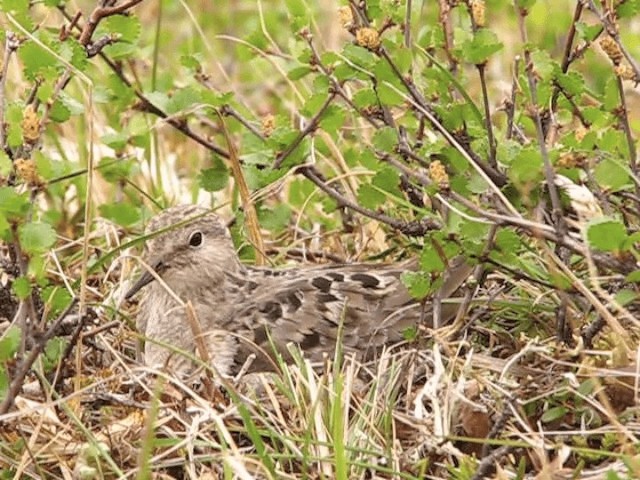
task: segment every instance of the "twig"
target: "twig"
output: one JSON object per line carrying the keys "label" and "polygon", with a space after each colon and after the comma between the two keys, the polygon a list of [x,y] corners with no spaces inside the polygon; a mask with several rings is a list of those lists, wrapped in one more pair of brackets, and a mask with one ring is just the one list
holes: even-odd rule
{"label": "twig", "polygon": [[[576,31],[576,26],[582,14],[583,8],[583,4],[581,0],[577,1],[572,22],[565,42],[565,46],[563,54],[563,58],[561,64],[561,69],[562,73],[566,73],[571,63],[574,59],[571,55],[573,44],[577,30]],[[561,90],[558,82],[554,82],[554,88],[551,99],[551,112],[556,112],[559,94]],[[547,125],[544,125],[545,131],[548,130]]]}
{"label": "twig", "polygon": [[84,47],[88,46],[95,31],[100,21],[104,18],[118,14],[120,14],[142,2],[142,0],[130,0],[122,4],[111,6],[99,6],[95,8],[89,16],[80,36],[79,41]]}
{"label": "twig", "polygon": [[[248,130],[261,140],[265,139],[263,134],[238,112],[230,105],[223,105],[220,109],[220,113],[224,116],[229,116],[234,118]],[[204,118],[202,121],[210,124],[210,120],[208,118]]]}
{"label": "twig", "polygon": [[[638,167],[636,148],[629,122],[627,105],[622,78],[620,76],[616,76],[618,92],[619,92],[620,104],[620,108],[617,113],[625,135],[629,152],[629,166],[635,177],[637,177],[639,172]],[[640,186],[636,183],[635,185],[636,195],[640,196]],[[640,203],[636,202],[636,207],[637,211],[640,211]]]}
{"label": "twig", "polygon": [[5,106],[6,102],[5,93],[6,82],[8,71],[8,66],[12,55],[17,49],[20,43],[14,32],[7,30],[5,34],[5,46],[2,66],[0,70],[0,149],[4,150],[6,147],[5,143],[6,139]]}
{"label": "twig", "polygon": [[[31,288],[31,292],[27,295],[26,299],[21,299],[17,314],[19,316],[16,320],[22,331],[20,352],[21,356],[25,351],[26,340],[30,336],[29,333],[38,320],[36,308],[35,309],[36,301],[35,300],[36,290]],[[12,246],[13,253],[21,275],[24,279],[28,277],[28,267],[29,263],[27,258],[21,247],[19,240],[19,236],[17,227],[14,223],[12,226],[12,235],[13,239]]]}
{"label": "twig", "polygon": [[283,152],[278,155],[272,167],[274,169],[278,169],[284,161],[300,144],[306,136],[315,131],[322,116],[326,110],[334,100],[336,96],[336,92],[331,92],[316,114],[311,118],[306,126],[292,142],[287,147]]}
{"label": "twig", "polygon": [[78,297],[74,297],[71,302],[59,316],[50,326],[45,333],[36,340],[34,345],[27,356],[23,359],[17,368],[15,375],[9,386],[6,396],[0,405],[0,421],[2,415],[6,414],[12,406],[24,382],[26,376],[39,355],[43,352],[46,345],[49,340],[54,337],[59,327],[65,318],[72,310],[76,305],[78,301]]}
{"label": "twig", "polygon": [[227,142],[227,146],[229,150],[229,161],[232,174],[239,192],[246,218],[246,222],[249,229],[249,233],[256,252],[256,261],[258,265],[264,265],[266,262],[266,258],[263,253],[264,247],[255,206],[252,201],[250,192],[242,168],[238,154],[235,148],[230,134],[227,129],[221,114],[220,115],[221,125],[224,136]]}
{"label": "twig", "polygon": [[479,480],[487,478],[495,471],[497,461],[503,459],[516,448],[510,445],[506,445],[501,447],[500,447],[488,455],[483,457],[474,474],[471,478],[471,480]]}
{"label": "twig", "polygon": [[[98,55],[109,67],[127,87],[131,88],[140,102],[139,106],[139,110],[148,112],[161,118],[168,124],[207,149],[219,155],[224,158],[229,158],[229,153],[219,147],[211,142],[203,136],[196,133],[191,130],[187,123],[171,117],[165,112],[153,105],[151,101],[137,88],[131,82],[124,73],[120,67],[101,51]],[[64,6],[57,7],[63,15],[70,21],[74,18],[65,10]],[[143,0],[137,0],[126,3],[127,9]],[[87,27],[82,28],[76,23],[76,28],[81,29],[82,33],[86,31]],[[117,7],[121,9],[124,5]]]}
{"label": "twig", "polygon": [[511,93],[510,99],[508,102],[505,109],[507,114],[507,120],[506,139],[511,139],[513,135],[514,125],[515,107],[517,92],[519,89],[519,84],[518,80],[519,70],[520,56],[516,55],[515,57]]}
{"label": "twig", "polygon": [[404,45],[407,49],[411,47],[411,18],[412,4],[412,0],[407,0],[405,8],[404,33]]}
{"label": "twig", "polygon": [[635,78],[640,79],[640,68],[638,64],[622,43],[620,39],[618,26],[610,20],[611,15],[602,13],[598,8],[593,0],[586,0],[588,7],[599,19],[608,35],[612,38],[635,73]]}
{"label": "twig", "polygon": [[297,172],[301,174],[311,181],[323,191],[336,200],[340,206],[349,208],[367,217],[388,225],[397,230],[410,236],[423,236],[429,231],[439,228],[436,222],[422,221],[424,222],[403,222],[395,218],[367,209],[348,199],[324,182],[312,165],[304,165],[297,168]]}

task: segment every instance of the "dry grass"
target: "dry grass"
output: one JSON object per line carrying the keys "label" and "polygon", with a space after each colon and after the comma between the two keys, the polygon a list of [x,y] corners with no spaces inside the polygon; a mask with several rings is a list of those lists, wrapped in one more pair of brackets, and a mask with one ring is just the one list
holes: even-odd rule
{"label": "dry grass", "polygon": [[[4,478],[272,478],[355,479],[484,478],[589,479],[640,478],[639,424],[640,360],[637,312],[620,309],[609,299],[620,278],[599,278],[588,259],[565,274],[593,305],[606,303],[607,328],[591,349],[578,344],[570,348],[555,342],[554,314],[563,291],[538,280],[558,268],[546,244],[535,237],[526,259],[531,270],[527,279],[506,270],[493,271],[474,298],[469,318],[438,331],[421,330],[418,343],[384,351],[377,361],[366,365],[337,354],[314,368],[299,354],[294,365],[280,364],[278,373],[225,380],[208,371],[214,385],[184,383],[164,372],[153,372],[136,362],[139,337],[134,328],[135,307],[121,301],[136,268],[135,234],[97,215],[93,222],[78,229],[85,206],[117,200],[133,205],[131,184],[161,204],[200,202],[214,204],[230,217],[237,207],[233,183],[213,196],[196,189],[193,178],[209,161],[210,153],[188,141],[160,120],[146,118],[144,126],[124,118],[153,148],[126,147],[139,168],[124,186],[106,182],[94,171],[94,187],[83,200],[80,188],[40,201],[42,211],[55,210],[63,216],[57,248],[48,256],[48,276],[55,285],[73,293],[84,270],[88,272],[85,301],[92,318],[68,317],[63,325],[60,362],[39,361],[26,381],[12,411],[0,418],[0,471]],[[231,21],[228,31],[196,34],[212,67],[214,88],[232,91],[247,117],[257,126],[274,111],[295,121],[314,84],[289,81],[284,67],[293,54],[280,49],[287,44],[275,27],[264,24],[264,12],[242,1],[219,15],[255,15],[255,28],[267,39],[263,48],[252,47],[250,61],[236,63],[234,48],[247,42]],[[408,251],[413,243],[389,234],[375,221],[353,221],[351,233],[342,231],[340,218],[322,209],[322,191],[314,187],[301,205],[289,205],[292,221],[280,232],[260,231],[254,221],[246,232],[236,228],[240,246],[258,246],[264,236],[264,248],[277,263],[301,260],[287,254],[294,249],[308,260],[319,252],[350,260]],[[357,200],[359,180],[375,173],[345,161],[346,149],[370,145],[374,130],[359,117],[334,137],[320,131],[313,157],[350,200]],[[116,153],[99,145],[99,136],[111,132],[108,110],[96,105],[91,118],[74,119],[58,128],[47,156],[80,159],[78,169],[85,167],[90,144],[98,160]],[[312,27],[323,50],[339,49],[349,36],[335,21],[336,2],[320,3]],[[292,171],[275,183],[241,198],[245,211],[260,203],[272,207],[284,203],[299,180]],[[509,62],[493,62],[489,86],[494,93],[510,89]],[[174,25],[176,43],[191,35],[193,24],[184,4]],[[569,319],[576,333],[591,319],[574,304]],[[138,11],[144,25],[152,25],[159,11],[152,1]],[[15,311],[7,289],[0,288],[0,319]],[[504,20],[505,59],[513,57],[510,16]],[[246,131],[228,133],[242,154]],[[201,1],[202,19],[217,12],[211,3]],[[160,59],[158,65],[170,72],[171,59]],[[86,122],[93,123],[93,138],[86,138]],[[468,87],[475,99],[479,84]],[[81,245],[91,246],[83,260]],[[7,362],[9,374],[16,365]]]}

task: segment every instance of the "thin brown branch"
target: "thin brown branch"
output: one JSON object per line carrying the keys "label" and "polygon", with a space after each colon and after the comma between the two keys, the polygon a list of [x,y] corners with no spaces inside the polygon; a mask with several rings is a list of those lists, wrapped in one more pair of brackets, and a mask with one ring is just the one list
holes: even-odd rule
{"label": "thin brown branch", "polygon": [[303,165],[296,170],[301,174],[308,179],[336,201],[340,207],[345,207],[357,212],[369,218],[376,220],[389,226],[409,236],[423,236],[429,231],[441,228],[435,221],[408,222],[404,222],[384,214],[367,209],[348,199],[326,183],[312,165]]}
{"label": "thin brown branch", "polygon": [[123,13],[141,3],[144,0],[130,0],[119,5],[109,6],[99,6],[95,8],[89,16],[80,36],[79,41],[84,47],[88,46],[91,41],[92,36],[101,20],[107,17]]}
{"label": "thin brown branch", "polygon": [[5,143],[6,139],[5,107],[7,99],[5,97],[5,92],[8,70],[8,66],[11,58],[19,46],[20,43],[17,36],[11,31],[6,31],[5,36],[4,54],[1,68],[0,69],[0,149],[4,150],[6,147]]}
{"label": "thin brown branch", "polygon": [[559,193],[554,181],[555,173],[550,161],[545,140],[538,102],[537,91],[537,84],[534,75],[533,69],[534,67],[530,49],[528,45],[528,37],[525,22],[528,11],[519,7],[517,1],[514,3],[516,11],[522,43],[524,46],[525,69],[529,86],[531,98],[531,112],[536,128],[538,146],[543,160],[545,179],[551,200],[552,210],[552,217],[555,229],[559,238],[565,237],[566,229]]}
{"label": "thin brown branch", "polygon": [[404,44],[406,48],[411,48],[411,22],[412,4],[412,0],[407,0],[405,7],[405,12],[404,27],[403,25],[404,31]]}
{"label": "thin brown branch", "polygon": [[331,91],[327,98],[316,114],[310,119],[304,129],[299,134],[287,147],[283,152],[279,153],[272,167],[274,169],[278,169],[286,159],[300,144],[307,136],[316,130],[322,116],[334,100],[337,94],[338,93]]}
{"label": "thin brown branch", "polygon": [[486,77],[485,72],[486,68],[486,64],[475,65],[477,66],[482,91],[483,105],[485,112],[485,128],[487,132],[489,147],[489,157],[488,161],[490,166],[494,169],[497,169],[496,150],[496,142],[493,130],[493,125],[491,119],[491,114],[489,102],[489,96],[486,81]]}
{"label": "thin brown branch", "polygon": [[[625,135],[629,152],[629,165],[631,170],[636,177],[638,176],[638,165],[635,141],[632,134],[628,116],[628,109],[625,95],[623,82],[620,76],[616,76],[618,92],[619,92],[620,104],[620,108],[618,111],[618,117]],[[640,196],[640,188],[636,183],[636,194]]]}
{"label": "thin brown branch", "polygon": [[593,0],[586,0],[589,8],[599,19],[606,32],[614,41],[616,43],[622,54],[635,73],[635,78],[640,80],[640,67],[636,61],[631,55],[620,40],[619,32],[619,28],[615,21],[611,21],[612,17],[610,14],[603,14],[596,5]]}
{"label": "thin brown branch", "polygon": [[[584,7],[581,1],[577,1],[573,17],[565,43],[561,65],[561,69],[562,73],[566,73],[571,63],[574,59],[571,54],[573,49],[573,45],[577,31],[576,26],[580,19]],[[551,112],[556,112],[558,99],[560,91],[560,85],[555,81],[551,102]]]}
{"label": "thin brown branch", "polygon": [[519,82],[518,82],[520,58],[519,55],[516,55],[514,63],[514,67],[512,81],[511,95],[506,106],[505,108],[507,115],[507,120],[506,139],[511,139],[513,135],[514,127],[515,106],[516,102],[517,93],[519,90]]}
{"label": "thin brown branch", "polygon": [[5,398],[0,405],[0,417],[8,412],[12,406],[24,382],[24,381],[32,366],[44,349],[48,341],[56,335],[59,327],[63,321],[76,305],[79,297],[75,297],[67,307],[49,327],[45,333],[37,339],[34,345],[27,356],[21,361],[17,368],[13,379],[10,384]]}

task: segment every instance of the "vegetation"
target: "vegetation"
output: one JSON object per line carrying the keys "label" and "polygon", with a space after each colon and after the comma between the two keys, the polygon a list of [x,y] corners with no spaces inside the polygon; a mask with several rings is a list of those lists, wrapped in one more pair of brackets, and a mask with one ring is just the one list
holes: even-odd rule
{"label": "vegetation", "polygon": [[[443,0],[429,3],[408,0],[231,2],[0,0],[0,132],[0,475],[4,478],[484,478],[640,478],[638,414],[638,313],[640,184],[637,141],[640,124],[639,1]],[[461,313],[452,325],[408,332],[409,347],[386,350],[375,364],[364,365],[337,353],[316,370],[303,358],[248,388],[244,380],[211,378],[197,389],[163,373],[153,382],[136,360],[135,307],[122,300],[138,265],[135,257],[147,218],[168,205],[195,202],[211,205],[230,221],[239,252],[246,262],[398,261],[418,256],[422,270],[403,279],[415,298],[430,298],[450,260],[462,254],[476,267],[460,298]]]}

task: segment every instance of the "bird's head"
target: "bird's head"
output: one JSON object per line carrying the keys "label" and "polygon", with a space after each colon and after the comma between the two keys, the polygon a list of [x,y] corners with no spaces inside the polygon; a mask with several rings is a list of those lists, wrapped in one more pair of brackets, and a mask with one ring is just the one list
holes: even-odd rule
{"label": "bird's head", "polygon": [[[173,290],[179,292],[198,287],[200,283],[207,283],[211,288],[215,288],[216,279],[221,279],[225,272],[234,271],[240,267],[229,231],[221,220],[207,209],[199,206],[190,205],[172,207],[157,215],[150,221],[146,231],[148,238],[142,258],[163,280]],[[146,269],[127,293],[126,298],[130,298],[142,288],[154,280],[153,274]]]}

